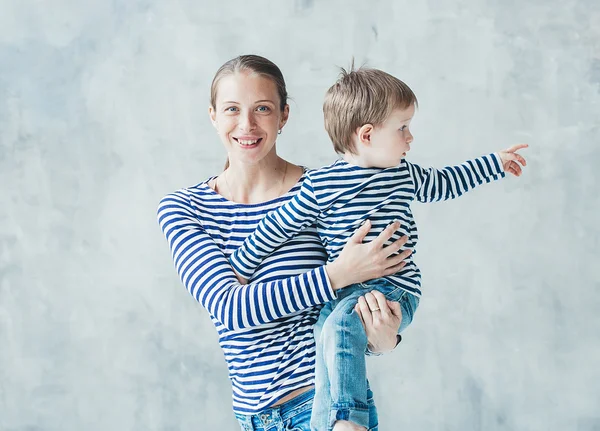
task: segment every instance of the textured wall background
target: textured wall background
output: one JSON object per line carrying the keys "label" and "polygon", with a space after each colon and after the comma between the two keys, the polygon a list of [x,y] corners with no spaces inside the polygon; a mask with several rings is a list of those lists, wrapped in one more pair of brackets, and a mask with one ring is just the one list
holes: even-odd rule
{"label": "textured wall background", "polygon": [[414,207],[421,234],[419,261],[424,273],[424,296],[419,313],[399,350],[369,363],[383,430],[600,430],[600,308],[599,226],[600,3],[594,0],[499,0],[219,2],[159,1],[0,0],[0,430],[236,430],[230,408],[230,388],[215,332],[207,316],[180,285],[155,219],[155,208],[162,195],[221,171],[225,153],[207,118],[208,93],[211,77],[221,63],[241,53],[260,53],[281,66],[293,97],[291,119],[279,142],[280,153],[294,162],[316,167],[336,158],[321,125],[321,96],[338,75],[335,66],[348,66],[351,57],[395,74],[412,86],[422,105],[414,121],[415,144],[410,158],[422,164],[444,165],[527,141],[530,145],[526,174],[475,191],[456,202]]}

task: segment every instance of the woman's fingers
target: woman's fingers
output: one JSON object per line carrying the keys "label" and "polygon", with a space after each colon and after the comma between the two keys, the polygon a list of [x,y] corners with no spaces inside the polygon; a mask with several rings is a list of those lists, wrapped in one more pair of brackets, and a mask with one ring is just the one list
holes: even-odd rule
{"label": "woman's fingers", "polygon": [[387,258],[388,267],[390,266],[394,266],[402,262],[408,258],[412,253],[412,249],[407,249],[398,254],[392,256]]}
{"label": "woman's fingers", "polygon": [[354,233],[351,238],[351,242],[352,241],[358,244],[362,244],[363,241],[366,236],[369,232],[371,228],[371,224],[370,220],[365,220],[365,221]]}
{"label": "woman's fingers", "polygon": [[400,319],[400,323],[402,320],[402,312],[401,307],[399,302],[387,300],[387,303],[389,307],[392,314]]}
{"label": "woman's fingers", "polygon": [[358,302],[357,306],[358,306],[360,310],[360,314],[364,325],[372,325],[372,323],[373,317],[368,304],[367,303],[364,297],[365,296],[362,296],[358,298]]}
{"label": "woman's fingers", "polygon": [[358,315],[364,327],[365,324],[361,309],[358,302],[357,303],[354,308],[355,311]]}
{"label": "woman's fingers", "polygon": [[383,276],[385,276],[395,274],[399,272],[405,267],[406,264],[407,263],[403,261],[396,265],[388,268],[385,270]]}
{"label": "woman's fingers", "polygon": [[383,247],[384,255],[386,256],[390,256],[395,254],[405,245],[409,238],[405,235],[395,241],[391,244],[387,246]]}
{"label": "woman's fingers", "polygon": [[385,243],[389,240],[398,229],[400,226],[400,222],[396,221],[386,227],[372,242],[372,245],[377,249],[381,249]]}
{"label": "woman's fingers", "polygon": [[375,296],[372,292],[367,292],[364,296],[365,299],[368,305],[369,309],[373,315],[376,311],[380,311],[380,307],[377,300]]}
{"label": "woman's fingers", "polygon": [[390,313],[389,307],[386,300],[385,296],[380,292],[376,290],[366,293],[365,297],[373,315],[374,319],[378,317],[381,318],[386,318]]}

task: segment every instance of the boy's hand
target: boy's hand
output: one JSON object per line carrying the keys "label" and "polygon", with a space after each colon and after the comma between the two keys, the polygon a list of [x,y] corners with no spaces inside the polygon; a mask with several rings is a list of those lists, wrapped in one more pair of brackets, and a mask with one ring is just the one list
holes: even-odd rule
{"label": "boy's hand", "polygon": [[504,171],[518,177],[522,174],[522,169],[520,165],[526,166],[526,160],[516,151],[526,148],[528,148],[528,144],[518,144],[498,153],[502,161]]}
{"label": "boy's hand", "polygon": [[240,284],[244,285],[248,284],[248,280],[242,277],[236,270],[232,268]]}

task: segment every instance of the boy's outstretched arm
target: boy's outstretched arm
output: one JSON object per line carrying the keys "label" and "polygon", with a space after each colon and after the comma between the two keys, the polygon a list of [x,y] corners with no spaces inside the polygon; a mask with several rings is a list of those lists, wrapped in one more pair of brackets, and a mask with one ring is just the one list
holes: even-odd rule
{"label": "boy's outstretched arm", "polygon": [[518,163],[524,164],[525,159],[515,151],[526,148],[527,144],[519,144],[501,152],[491,154],[467,161],[459,165],[446,167],[442,169],[426,168],[407,162],[407,166],[415,186],[415,200],[426,203],[456,198],[478,186],[504,177],[506,171],[518,176],[522,172]]}

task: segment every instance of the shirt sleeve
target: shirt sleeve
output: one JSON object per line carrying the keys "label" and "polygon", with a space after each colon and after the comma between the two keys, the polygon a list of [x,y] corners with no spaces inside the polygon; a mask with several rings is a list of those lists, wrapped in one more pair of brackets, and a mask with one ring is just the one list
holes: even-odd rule
{"label": "shirt sleeve", "polygon": [[315,195],[310,177],[307,175],[300,190],[295,197],[277,209],[268,213],[258,225],[255,231],[247,237],[243,243],[230,257],[230,263],[237,272],[245,278],[249,280],[263,259],[292,237],[315,222],[319,214],[319,206]]}
{"label": "shirt sleeve", "polygon": [[157,212],[158,223],[169,245],[176,269],[181,280],[188,291],[209,313],[229,330],[236,330],[261,325],[291,314],[334,299],[335,295],[323,265],[298,276],[273,281],[243,285],[239,283],[224,253],[202,227],[196,216],[186,190],[181,190],[163,198],[160,202]]}
{"label": "shirt sleeve", "polygon": [[505,177],[501,161],[497,152],[462,163],[464,164],[446,167],[442,169],[428,168],[423,168],[417,165],[406,162],[415,186],[415,197],[419,202],[428,203],[456,198],[478,186]]}

